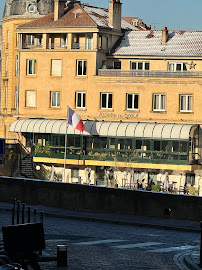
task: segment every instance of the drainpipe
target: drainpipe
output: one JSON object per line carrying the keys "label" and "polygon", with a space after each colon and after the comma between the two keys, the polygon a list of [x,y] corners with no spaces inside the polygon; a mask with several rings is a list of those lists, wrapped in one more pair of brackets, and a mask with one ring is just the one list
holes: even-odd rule
{"label": "drainpipe", "polygon": [[20,50],[18,50],[18,54],[19,52],[18,57],[18,79],[17,94],[17,103],[16,101],[17,105],[17,109],[16,107],[18,116],[19,114],[19,97],[20,83]]}

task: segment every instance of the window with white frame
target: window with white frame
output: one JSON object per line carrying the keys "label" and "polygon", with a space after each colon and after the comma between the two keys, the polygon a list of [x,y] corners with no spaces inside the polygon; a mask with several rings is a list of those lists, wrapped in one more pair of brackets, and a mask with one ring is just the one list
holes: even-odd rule
{"label": "window with white frame", "polygon": [[36,91],[34,90],[27,90],[26,93],[25,100],[26,98],[25,102],[25,106],[28,107],[36,107]]}
{"label": "window with white frame", "polygon": [[19,64],[18,58],[19,60],[18,55],[16,55],[16,66],[15,75],[18,76],[18,62]]}
{"label": "window with white frame", "polygon": [[101,93],[101,105],[100,103],[101,109],[112,109],[112,93]]}
{"label": "window with white frame", "polygon": [[87,74],[87,60],[77,60],[77,76],[86,76]]}
{"label": "window with white frame", "polygon": [[15,95],[14,108],[17,109],[18,105],[18,88],[19,87],[15,86]]}
{"label": "window with white frame", "polygon": [[138,61],[131,61],[130,64],[130,68],[133,70],[150,70],[150,64],[149,62],[141,61],[142,62]]}
{"label": "window with white frame", "polygon": [[9,29],[7,32],[7,50],[9,46]]}
{"label": "window with white frame", "polygon": [[51,62],[51,76],[61,76],[61,68],[62,60],[60,59],[52,59]]}
{"label": "window with white frame", "polygon": [[153,111],[165,111],[165,95],[163,94],[154,94],[153,97]]}
{"label": "window with white frame", "polygon": [[86,106],[86,93],[84,92],[76,92],[76,108],[85,108]]}
{"label": "window with white frame", "polygon": [[60,107],[60,91],[51,91],[51,96],[50,96],[51,98],[50,103],[50,107],[52,107],[56,108]]}
{"label": "window with white frame", "polygon": [[8,102],[8,86],[6,86],[5,89],[5,108],[7,108]]}
{"label": "window with white frame", "polygon": [[62,47],[66,47],[67,45],[67,34],[63,34],[60,40],[61,46]]}
{"label": "window with white frame", "polygon": [[138,110],[139,94],[131,93],[127,93],[126,96],[126,109],[129,110]]}
{"label": "window with white frame", "polygon": [[36,60],[34,59],[27,59],[27,75],[36,75]]}
{"label": "window with white frame", "polygon": [[182,94],[184,95],[180,95],[180,112],[192,112],[192,95],[186,95]]}
{"label": "window with white frame", "polygon": [[19,37],[17,32],[16,35],[16,47],[18,47]]}
{"label": "window with white frame", "polygon": [[26,35],[26,45],[29,47],[33,47],[34,45],[35,40],[35,36],[33,35]]}
{"label": "window with white frame", "polygon": [[91,34],[86,34],[86,41],[85,48],[88,49],[93,49],[93,34],[89,33]]}
{"label": "window with white frame", "polygon": [[35,39],[36,37],[36,46],[41,47],[42,45],[42,35],[36,35]]}
{"label": "window with white frame", "polygon": [[168,65],[168,70],[171,71],[187,71],[187,63],[172,62],[169,62]]}
{"label": "window with white frame", "polygon": [[8,55],[6,55],[5,71],[7,77],[8,74]]}

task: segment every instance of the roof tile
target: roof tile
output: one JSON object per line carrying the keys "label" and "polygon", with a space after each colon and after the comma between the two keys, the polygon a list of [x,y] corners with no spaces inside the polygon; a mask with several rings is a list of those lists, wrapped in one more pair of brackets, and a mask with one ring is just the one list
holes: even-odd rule
{"label": "roof tile", "polygon": [[202,32],[198,31],[168,31],[168,39],[165,45],[161,43],[162,37],[162,31],[158,30],[154,30],[150,31],[129,31],[125,32],[124,38],[119,46],[115,50],[114,55],[120,55],[124,56],[128,55],[133,56],[177,56],[202,56]]}

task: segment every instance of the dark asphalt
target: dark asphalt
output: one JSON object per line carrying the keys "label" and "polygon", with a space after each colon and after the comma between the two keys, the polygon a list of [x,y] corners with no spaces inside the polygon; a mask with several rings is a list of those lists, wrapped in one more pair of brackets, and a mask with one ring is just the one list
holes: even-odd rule
{"label": "dark asphalt", "polygon": [[[31,206],[31,209],[37,208],[38,212],[44,211],[44,224],[46,239],[46,249],[44,253],[46,258],[56,258],[56,250],[57,244],[65,244],[68,248],[68,267],[63,267],[57,268],[55,261],[43,262],[41,265],[42,270],[62,269],[79,269],[117,269],[123,270],[130,269],[173,269],[202,269],[197,266],[199,262],[200,223],[196,222],[135,216],[106,213],[95,213],[83,211],[74,211],[42,206]],[[11,212],[12,204],[2,202],[0,205],[0,222],[1,226],[11,225]],[[172,239],[169,244],[165,239]],[[130,233],[127,232],[132,232],[132,238]],[[149,263],[152,259],[152,264]],[[1,232],[0,237],[2,238]]]}

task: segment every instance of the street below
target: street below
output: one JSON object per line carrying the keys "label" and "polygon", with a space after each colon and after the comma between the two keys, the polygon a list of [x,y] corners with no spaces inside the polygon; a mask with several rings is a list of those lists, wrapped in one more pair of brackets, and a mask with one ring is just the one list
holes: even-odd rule
{"label": "street below", "polygon": [[[105,224],[97,222],[64,219],[49,217],[44,217],[44,225],[46,244],[46,249],[44,253],[52,256],[56,256],[58,244],[63,245],[67,245],[68,255],[68,270],[82,270],[86,269],[91,270],[99,269],[126,270],[132,269],[141,270],[156,269],[160,270],[165,269],[170,269],[175,270],[188,268],[179,268],[175,261],[176,256],[180,255],[187,252],[192,252],[199,249],[200,241],[200,233],[193,233],[140,227],[121,225],[109,224]],[[5,212],[0,212],[0,226],[6,226],[11,224],[11,213]],[[41,264],[42,270],[48,270],[57,269],[56,262],[46,262]],[[2,240],[2,230],[0,236]]]}

